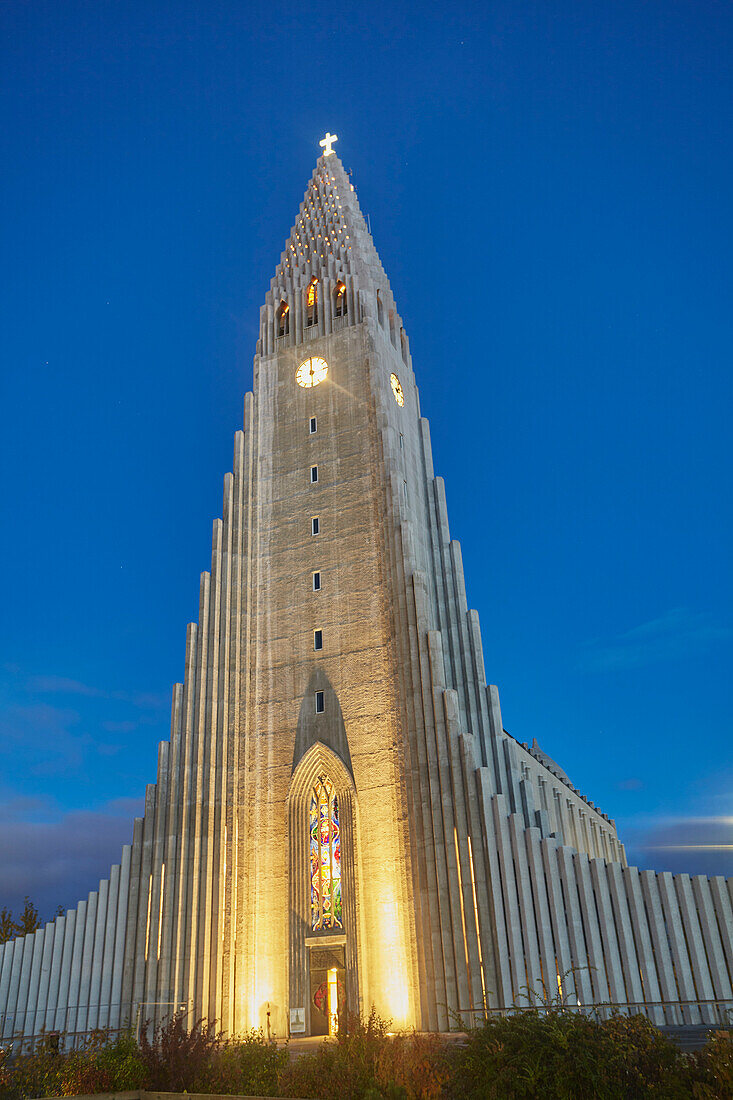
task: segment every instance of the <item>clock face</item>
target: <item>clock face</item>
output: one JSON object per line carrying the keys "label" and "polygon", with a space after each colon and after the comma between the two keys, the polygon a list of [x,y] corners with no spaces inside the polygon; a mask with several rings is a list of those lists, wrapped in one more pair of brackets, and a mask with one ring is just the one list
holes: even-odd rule
{"label": "clock face", "polygon": [[401,408],[404,404],[404,394],[401,385],[397,376],[393,373],[390,377],[390,381],[395,400]]}
{"label": "clock face", "polygon": [[328,371],[328,364],[324,359],[316,357],[312,357],[301,363],[296,373],[296,381],[301,387],[310,388],[320,383],[326,378]]}

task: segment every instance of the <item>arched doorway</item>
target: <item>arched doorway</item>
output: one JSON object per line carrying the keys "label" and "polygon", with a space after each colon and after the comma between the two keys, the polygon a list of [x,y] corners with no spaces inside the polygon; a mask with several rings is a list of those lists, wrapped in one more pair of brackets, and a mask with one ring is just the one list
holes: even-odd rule
{"label": "arched doorway", "polygon": [[334,1034],[345,1025],[348,1013],[359,1013],[356,845],[356,792],[351,774],[339,756],[319,741],[304,754],[293,773],[289,795],[289,864],[290,938],[289,950],[290,1034]]}

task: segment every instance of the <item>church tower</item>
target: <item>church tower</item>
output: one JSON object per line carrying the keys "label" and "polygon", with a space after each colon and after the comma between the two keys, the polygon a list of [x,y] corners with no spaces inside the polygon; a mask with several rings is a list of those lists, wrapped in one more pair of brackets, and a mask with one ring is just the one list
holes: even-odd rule
{"label": "church tower", "polygon": [[490,1010],[557,996],[575,1005],[634,1004],[658,1023],[712,1021],[713,1003],[733,996],[733,915],[731,882],[629,868],[613,823],[536,744],[519,743],[503,730],[497,690],[486,682],[478,617],[467,605],[459,543],[450,538],[443,481],[434,474],[428,422],[422,417],[407,335],[352,186],[328,135],[261,311],[252,392],[245,396],[244,427],[235,437],[233,472],[225,476],[222,518],[214,521],[211,571],[201,575],[199,619],[187,629],[184,682],[174,687],[170,741],[160,745],[158,774],[121,861],[78,908],[0,949],[0,1028],[2,1037],[162,1022],[180,1009],[214,1020],[229,1033],[260,1026],[270,1035],[335,1033],[350,1013],[377,1011],[398,1026],[448,1030],[457,1020],[478,1021]]}

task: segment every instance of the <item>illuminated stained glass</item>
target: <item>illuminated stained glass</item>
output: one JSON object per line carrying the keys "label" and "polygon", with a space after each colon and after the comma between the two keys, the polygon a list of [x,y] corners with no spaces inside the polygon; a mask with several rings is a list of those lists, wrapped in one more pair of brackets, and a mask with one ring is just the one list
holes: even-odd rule
{"label": "illuminated stained glass", "polygon": [[341,853],[339,811],[338,800],[331,782],[326,776],[320,776],[312,791],[310,805],[310,865],[311,887],[311,926],[314,931],[343,927],[341,880]]}

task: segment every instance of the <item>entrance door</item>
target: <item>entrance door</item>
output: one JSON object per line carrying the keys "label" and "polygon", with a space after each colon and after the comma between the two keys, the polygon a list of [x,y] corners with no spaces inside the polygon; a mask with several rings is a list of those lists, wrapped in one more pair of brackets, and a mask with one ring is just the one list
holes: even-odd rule
{"label": "entrance door", "polygon": [[346,1018],[346,972],[344,964],[344,946],[310,948],[310,1003],[311,1035],[337,1035]]}

